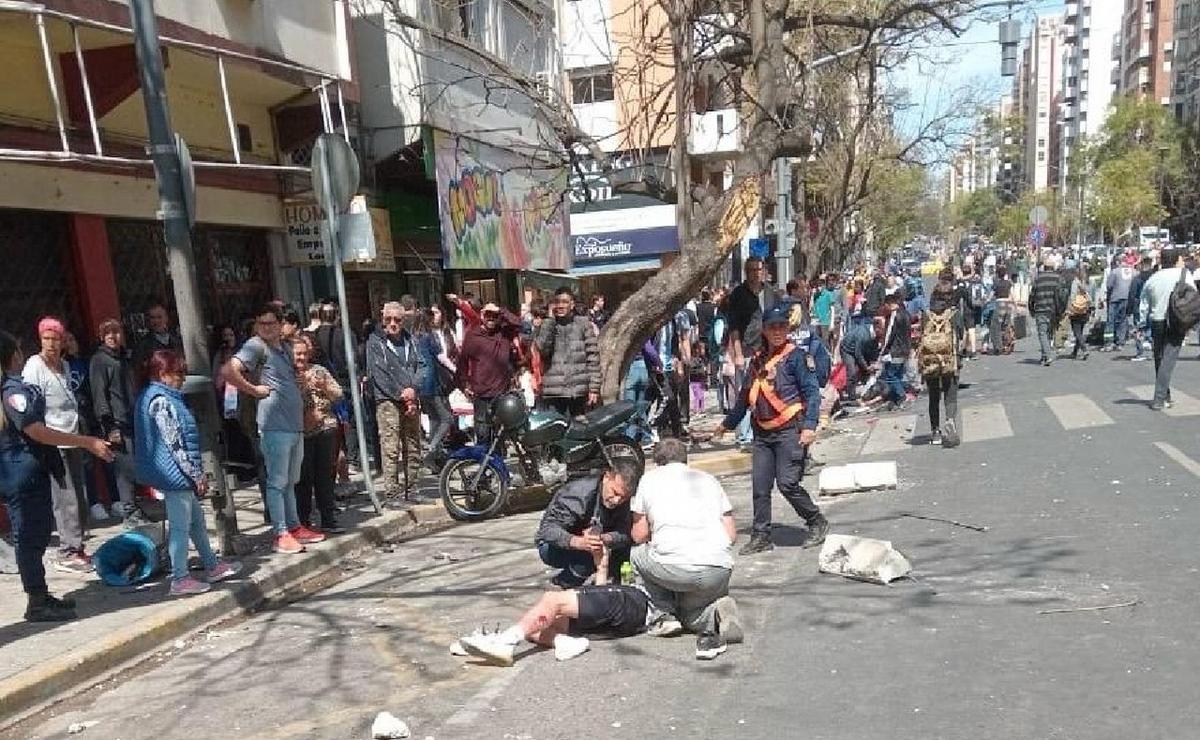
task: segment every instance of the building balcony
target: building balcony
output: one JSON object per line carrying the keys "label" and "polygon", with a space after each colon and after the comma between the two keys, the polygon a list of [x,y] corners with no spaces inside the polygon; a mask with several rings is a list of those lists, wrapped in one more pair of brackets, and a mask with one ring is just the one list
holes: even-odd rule
{"label": "building balcony", "polygon": [[1080,10],[1080,5],[1079,0],[1072,0],[1066,3],[1064,15],[1064,19],[1067,24],[1071,25],[1079,18]]}
{"label": "building balcony", "polygon": [[700,114],[693,114],[691,132],[689,143],[689,152],[695,156],[736,154],[741,148],[740,123],[738,110],[733,107]]}
{"label": "building balcony", "polygon": [[696,59],[710,59],[735,46],[736,41],[735,37],[726,32],[726,28],[736,28],[737,19],[734,15],[711,14],[698,17],[693,27],[693,45]]}
{"label": "building balcony", "polygon": [[619,127],[619,113],[615,101],[599,102],[573,105],[572,108],[581,130],[599,143],[602,150],[607,151],[614,151],[617,147],[617,135]]}

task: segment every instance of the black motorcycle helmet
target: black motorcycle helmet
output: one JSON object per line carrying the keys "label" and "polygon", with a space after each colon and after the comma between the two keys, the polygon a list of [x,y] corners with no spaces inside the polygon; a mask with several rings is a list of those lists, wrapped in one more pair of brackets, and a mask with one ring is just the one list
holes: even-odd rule
{"label": "black motorcycle helmet", "polygon": [[518,393],[507,393],[495,399],[492,410],[493,418],[500,424],[507,428],[520,428],[525,424],[528,418],[528,411],[523,398]]}

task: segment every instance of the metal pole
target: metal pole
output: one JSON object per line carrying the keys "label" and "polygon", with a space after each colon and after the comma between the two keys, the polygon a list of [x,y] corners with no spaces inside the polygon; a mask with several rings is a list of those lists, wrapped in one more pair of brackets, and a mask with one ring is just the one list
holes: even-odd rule
{"label": "metal pole", "polygon": [[224,110],[235,163],[240,164],[241,160],[240,149],[230,101],[227,82],[225,66],[222,55],[217,57],[219,75],[223,100]]}
{"label": "metal pole", "polygon": [[57,82],[51,57],[43,15],[39,12],[35,16],[36,25],[38,30],[44,65],[55,111],[57,125],[63,152],[71,152],[65,125]]}
{"label": "metal pole", "polygon": [[81,49],[77,25],[71,24],[74,46],[74,50],[83,90],[95,152],[98,155],[103,156],[102,146],[98,129],[90,87],[84,57]]}
{"label": "metal pole", "polygon": [[[169,268],[186,361],[195,375],[205,375],[211,366],[204,332],[195,259],[191,239],[191,228],[184,198],[184,180],[180,158],[170,121],[164,70],[152,0],[128,0],[149,138],[149,153],[153,162],[160,198],[160,217],[163,221]],[[232,553],[237,527],[233,497],[227,494],[222,465],[220,435],[215,433],[217,459],[212,460],[218,492],[214,499],[217,528],[223,552]],[[219,418],[212,393],[197,394],[201,402],[207,401],[210,412],[204,415],[210,419]]]}
{"label": "metal pole", "polygon": [[341,82],[339,79],[336,84],[337,96],[341,125],[344,139],[348,144],[350,141],[344,99],[341,86]]}
{"label": "metal pole", "polygon": [[327,133],[332,133],[334,129],[332,118],[330,103],[326,87],[328,83],[325,80],[318,88],[320,108],[323,120],[323,130]]}
{"label": "metal pole", "polygon": [[327,211],[335,284],[340,311],[344,349],[347,360],[351,398],[354,414],[355,430],[359,451],[359,460],[367,493],[377,514],[382,513],[382,506],[377,496],[371,472],[369,450],[366,439],[362,399],[358,382],[358,372],[346,292],[339,229],[339,216],[332,191],[327,159],[321,169],[321,182],[316,184],[324,193],[324,202],[330,206]]}

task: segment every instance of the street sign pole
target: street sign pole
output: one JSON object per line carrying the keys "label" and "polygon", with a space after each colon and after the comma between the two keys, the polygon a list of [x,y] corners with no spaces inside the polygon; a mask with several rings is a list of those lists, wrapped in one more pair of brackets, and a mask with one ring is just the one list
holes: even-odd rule
{"label": "street sign pole", "polygon": [[[377,514],[383,511],[376,492],[371,472],[369,449],[367,445],[362,398],[358,383],[358,374],[354,341],[350,325],[345,283],[339,223],[341,212],[349,205],[349,197],[357,188],[357,183],[339,182],[336,194],[332,176],[336,163],[331,157],[331,150],[341,147],[349,151],[349,147],[340,136],[326,133],[320,136],[313,150],[313,177],[319,202],[326,212],[330,235],[331,253],[342,328],[343,341],[350,381],[350,390],[354,414],[355,430],[359,451],[359,460],[367,493]],[[345,168],[338,168],[339,176],[345,172]],[[357,170],[352,178],[357,181]]]}

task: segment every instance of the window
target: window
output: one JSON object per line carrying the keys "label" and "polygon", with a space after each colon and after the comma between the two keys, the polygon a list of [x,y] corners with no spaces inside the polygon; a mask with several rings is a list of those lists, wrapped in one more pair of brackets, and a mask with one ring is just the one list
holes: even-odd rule
{"label": "window", "polygon": [[1046,141],[1044,138],[1040,138],[1037,140],[1037,144],[1038,148],[1044,148],[1046,145]]}
{"label": "window", "polygon": [[572,71],[571,75],[572,95],[572,102],[576,104],[583,104],[610,101],[614,100],[613,77],[611,68]]}
{"label": "window", "polygon": [[1037,160],[1040,162],[1044,162],[1046,158],[1046,153],[1043,151],[1039,151],[1037,156]]}

